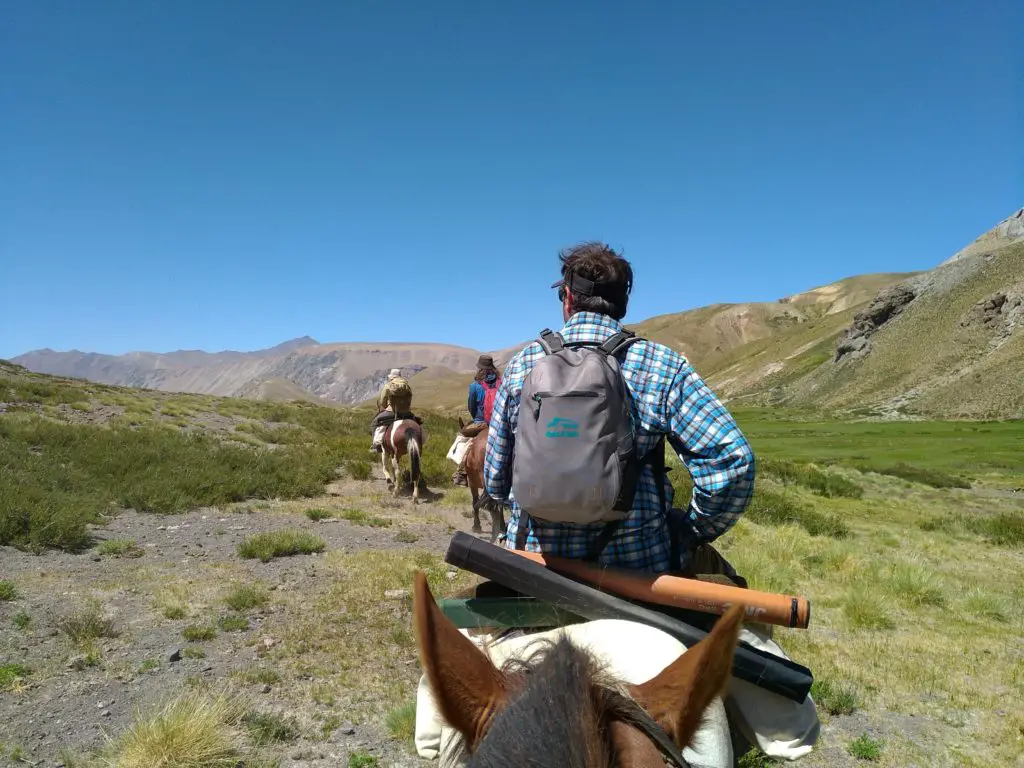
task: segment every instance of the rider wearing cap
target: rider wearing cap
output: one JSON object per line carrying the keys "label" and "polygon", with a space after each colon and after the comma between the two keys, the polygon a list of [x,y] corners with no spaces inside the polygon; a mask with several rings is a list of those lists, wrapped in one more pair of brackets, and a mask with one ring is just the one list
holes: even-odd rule
{"label": "rider wearing cap", "polygon": [[[504,546],[570,558],[584,557],[600,545],[600,564],[657,572],[720,574],[741,586],[746,584],[710,544],[735,525],[744,512],[753,494],[755,469],[753,451],[731,415],[683,355],[661,344],[640,338],[624,352],[620,369],[630,392],[639,454],[646,459],[665,440],[686,467],[693,481],[693,493],[681,509],[673,509],[674,494],[670,480],[650,462],[640,471],[633,507],[607,542],[601,537],[606,526],[549,522],[524,515],[511,491],[514,444],[524,380],[545,352],[536,341],[515,355],[507,365],[493,407],[484,467],[484,490],[491,498],[509,503],[510,512]],[[560,254],[562,279],[555,283],[565,324],[560,333],[566,344],[581,343],[601,344],[624,330],[622,323],[634,279],[630,263],[603,243],[585,243]]]}

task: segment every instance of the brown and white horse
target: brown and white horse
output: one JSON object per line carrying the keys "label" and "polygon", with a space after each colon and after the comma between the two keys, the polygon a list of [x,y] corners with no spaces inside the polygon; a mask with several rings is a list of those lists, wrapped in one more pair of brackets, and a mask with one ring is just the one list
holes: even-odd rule
{"label": "brown and white horse", "polygon": [[397,498],[399,491],[399,482],[402,477],[401,459],[408,453],[410,461],[410,472],[412,484],[412,495],[414,503],[419,503],[419,492],[421,481],[421,451],[425,441],[425,435],[421,425],[412,419],[398,419],[386,430],[382,444],[382,468],[388,483],[393,489],[393,496]]}

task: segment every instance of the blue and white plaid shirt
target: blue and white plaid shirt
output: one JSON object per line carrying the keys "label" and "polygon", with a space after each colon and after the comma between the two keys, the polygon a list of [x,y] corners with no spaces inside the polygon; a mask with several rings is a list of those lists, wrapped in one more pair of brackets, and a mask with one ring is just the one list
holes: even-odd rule
{"label": "blue and white plaid shirt", "polygon": [[[672,524],[678,526],[680,563],[670,563],[669,513],[674,495],[670,481],[665,477],[665,510],[661,509],[652,466],[642,467],[633,508],[597,560],[603,564],[660,573],[687,566],[693,546],[715,540],[732,527],[742,515],[753,493],[755,469],[754,456],[748,443],[730,414],[681,354],[655,342],[637,341],[627,349],[620,368],[633,395],[634,421],[638,429],[638,450],[641,458],[657,445],[660,436],[667,435],[693,479],[694,489],[686,515],[677,514]],[[524,378],[545,352],[536,341],[510,359],[497,392],[489,430],[484,471],[485,491],[493,498],[509,501],[510,513],[504,547],[514,549],[522,513],[510,491],[516,427]],[[525,549],[568,558],[586,558],[604,525],[548,524],[528,516]],[[566,342],[602,342],[624,329],[622,325],[607,315],[581,311],[571,316],[561,333]]]}

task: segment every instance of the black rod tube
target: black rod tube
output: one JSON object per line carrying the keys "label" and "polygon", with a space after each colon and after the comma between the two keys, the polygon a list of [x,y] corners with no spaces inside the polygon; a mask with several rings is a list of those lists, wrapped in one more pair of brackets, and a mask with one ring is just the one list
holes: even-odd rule
{"label": "black rod tube", "polygon": [[[677,619],[603,592],[568,578],[528,559],[460,531],[453,534],[444,560],[451,565],[466,570],[532,597],[547,601],[589,620],[604,619],[619,619],[633,621],[660,629],[690,647],[709,634]],[[809,668],[741,643],[736,648],[733,664],[733,676],[798,703],[805,699],[814,679]]]}

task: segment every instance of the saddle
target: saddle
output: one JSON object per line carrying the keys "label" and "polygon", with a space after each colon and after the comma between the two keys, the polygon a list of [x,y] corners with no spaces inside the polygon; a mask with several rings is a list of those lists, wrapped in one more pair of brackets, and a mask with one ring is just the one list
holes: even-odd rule
{"label": "saddle", "polygon": [[488,425],[484,422],[473,422],[460,429],[460,435],[467,438],[474,438],[485,430]]}
{"label": "saddle", "polygon": [[401,420],[410,419],[422,426],[423,422],[422,418],[415,415],[411,412],[402,412],[397,414],[391,411],[382,411],[375,416],[371,425],[371,432],[379,427],[392,425],[396,420]]}

